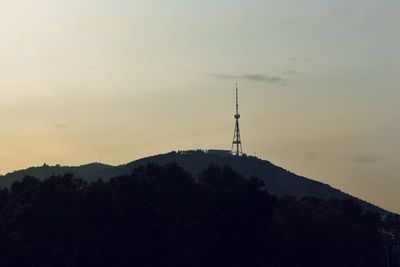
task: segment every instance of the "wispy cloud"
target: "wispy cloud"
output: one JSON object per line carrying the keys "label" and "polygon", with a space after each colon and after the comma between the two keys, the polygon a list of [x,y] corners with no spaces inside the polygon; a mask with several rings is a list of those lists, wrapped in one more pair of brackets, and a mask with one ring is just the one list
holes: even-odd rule
{"label": "wispy cloud", "polygon": [[286,70],[281,73],[284,75],[291,75],[296,74],[299,72],[292,70]]}
{"label": "wispy cloud", "polygon": [[68,127],[68,125],[59,123],[58,122],[55,126],[56,129],[63,129]]}
{"label": "wispy cloud", "polygon": [[208,74],[208,75],[219,78],[224,79],[244,80],[252,81],[257,82],[272,83],[283,84],[285,83],[285,79],[281,78],[282,77],[271,76],[263,74],[246,74],[240,75],[222,74],[210,73],[212,74]]}
{"label": "wispy cloud", "polygon": [[311,160],[315,160],[317,157],[318,156],[317,153],[313,152],[307,152],[305,155],[306,159]]}
{"label": "wispy cloud", "polygon": [[361,155],[357,157],[352,160],[357,163],[371,164],[381,160],[383,160],[383,158],[379,156],[369,155]]}

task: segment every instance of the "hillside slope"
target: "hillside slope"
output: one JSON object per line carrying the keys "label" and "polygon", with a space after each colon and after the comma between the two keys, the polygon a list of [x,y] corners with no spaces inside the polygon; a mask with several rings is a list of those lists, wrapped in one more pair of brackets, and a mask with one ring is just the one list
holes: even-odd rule
{"label": "hillside slope", "polygon": [[267,161],[254,157],[242,156],[244,157],[235,157],[228,155],[215,154],[198,150],[196,151],[172,152],[141,159],[122,165],[114,166],[96,163],[89,164],[76,167],[54,166],[45,165],[41,167],[34,167],[0,176],[0,187],[9,187],[13,181],[19,180],[28,175],[43,179],[52,175],[59,175],[67,173],[72,173],[77,177],[83,178],[88,181],[94,181],[100,178],[106,180],[112,177],[127,174],[137,167],[151,162],[156,164],[163,165],[171,162],[175,162],[182,167],[191,173],[196,177],[202,170],[211,164],[215,164],[221,166],[230,166],[235,170],[246,178],[255,176],[261,179],[265,184],[266,189],[272,194],[278,196],[290,195],[298,197],[310,196],[325,199],[338,198],[336,199],[353,198],[365,209],[375,211],[381,213],[386,213],[386,211],[374,205],[349,195],[326,184],[303,177],[290,172]]}

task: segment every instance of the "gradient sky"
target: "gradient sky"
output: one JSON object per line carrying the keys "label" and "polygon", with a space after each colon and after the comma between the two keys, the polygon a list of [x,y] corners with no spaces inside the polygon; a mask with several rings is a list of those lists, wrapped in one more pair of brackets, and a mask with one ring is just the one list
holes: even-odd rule
{"label": "gradient sky", "polygon": [[323,182],[391,210],[400,212],[400,125],[400,81],[400,0],[254,0],[186,1],[180,0],[158,1],[110,0],[1,0],[0,5],[0,173],[45,163],[52,164],[75,165],[98,161],[111,164],[125,163],[141,157],[170,151],[197,148],[230,148],[233,134],[234,84],[239,83],[241,102],[241,129],[244,151],[270,161],[294,172]]}

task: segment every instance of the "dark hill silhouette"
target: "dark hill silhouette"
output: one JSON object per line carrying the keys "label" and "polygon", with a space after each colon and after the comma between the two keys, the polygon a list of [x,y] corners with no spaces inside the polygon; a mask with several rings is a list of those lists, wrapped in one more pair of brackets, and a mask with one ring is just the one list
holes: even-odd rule
{"label": "dark hill silhouette", "polygon": [[160,165],[164,165],[171,162],[175,162],[196,177],[200,172],[211,164],[222,166],[230,166],[236,171],[246,178],[254,176],[260,178],[265,184],[266,189],[272,194],[278,196],[289,195],[297,197],[304,197],[306,196],[319,198],[327,200],[332,198],[341,199],[351,198],[358,202],[363,209],[369,210],[383,214],[388,212],[383,209],[374,205],[345,193],[326,184],[309,179],[292,173],[265,160],[250,156],[235,157],[228,154],[220,153],[207,152],[200,150],[192,151],[172,152],[140,159],[124,165],[114,166],[97,163],[88,164],[76,167],[62,166],[49,166],[45,164],[40,167],[32,167],[24,170],[16,171],[0,177],[0,187],[8,187],[15,181],[23,179],[26,176],[32,176],[42,180],[52,175],[62,175],[66,173],[72,173],[79,178],[83,178],[87,181],[95,181],[99,179],[107,180],[113,177],[128,174],[137,167],[151,162]]}
{"label": "dark hill silhouette", "polygon": [[0,177],[0,188],[9,187],[15,181],[22,180],[26,176],[32,176],[43,180],[53,175],[61,175],[69,173],[73,174],[78,177],[84,177],[90,181],[95,180],[99,178],[107,178],[115,176],[114,166],[98,163],[92,163],[79,166],[62,166],[58,165],[52,166],[45,164],[39,167],[32,167],[22,170],[12,172]]}
{"label": "dark hill silhouette", "polygon": [[150,163],[136,168],[130,174],[109,179],[88,183],[71,175],[55,176],[42,180],[28,176],[12,184],[11,189],[0,189],[0,257],[1,267],[86,266],[136,266],[157,267],[202,266],[215,267],[219,266],[240,267],[248,266],[295,267],[382,267],[392,263],[396,265],[398,257],[398,242],[392,238],[399,227],[399,216],[390,215],[383,221],[378,213],[363,211],[359,205],[350,199],[327,201],[312,197],[296,198],[289,196],[280,198],[273,196],[261,187],[265,184],[257,178],[246,179],[228,166],[222,167],[211,165],[200,173],[197,179],[173,162],[162,166]]}

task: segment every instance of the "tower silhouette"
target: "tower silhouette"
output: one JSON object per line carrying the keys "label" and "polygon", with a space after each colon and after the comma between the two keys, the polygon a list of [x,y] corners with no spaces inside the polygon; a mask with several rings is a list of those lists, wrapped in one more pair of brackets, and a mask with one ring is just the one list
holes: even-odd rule
{"label": "tower silhouette", "polygon": [[238,93],[238,87],[236,83],[236,114],[234,115],[235,121],[234,135],[232,144],[231,153],[235,156],[241,156],[242,154],[242,149],[240,133],[239,122],[240,116],[239,112]]}

